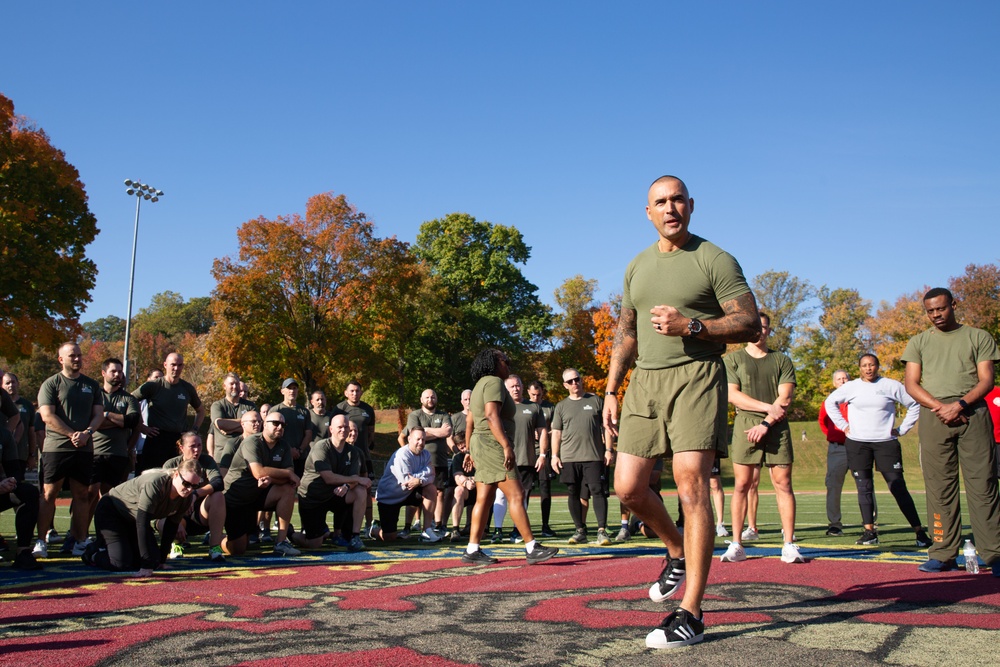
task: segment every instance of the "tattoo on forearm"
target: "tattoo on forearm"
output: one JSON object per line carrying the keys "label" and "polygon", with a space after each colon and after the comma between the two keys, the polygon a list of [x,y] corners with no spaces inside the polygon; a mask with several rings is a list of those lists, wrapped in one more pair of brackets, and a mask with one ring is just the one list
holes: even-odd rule
{"label": "tattoo on forearm", "polygon": [[631,309],[623,309],[620,315],[613,342],[608,381],[610,385],[619,386],[628,370],[634,361],[637,352],[636,311]]}
{"label": "tattoo on forearm", "polygon": [[705,333],[701,334],[701,339],[724,343],[738,343],[755,341],[760,333],[760,318],[755,299],[752,291],[721,304],[725,314],[722,318],[704,321]]}

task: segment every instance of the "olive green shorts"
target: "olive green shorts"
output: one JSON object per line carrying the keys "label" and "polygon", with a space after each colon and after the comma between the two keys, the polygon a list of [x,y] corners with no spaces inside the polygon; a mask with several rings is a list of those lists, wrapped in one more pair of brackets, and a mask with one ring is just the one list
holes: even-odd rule
{"label": "olive green shorts", "polygon": [[728,447],[726,442],[728,393],[725,368],[720,358],[710,358],[667,369],[647,370],[637,368],[633,371],[625,396],[619,424],[618,451],[645,458],[671,457],[676,452],[714,450],[723,458],[728,457]]}
{"label": "olive green shorts", "polygon": [[470,451],[475,467],[475,481],[487,484],[495,484],[506,479],[518,479],[518,472],[516,466],[512,471],[508,471],[504,465],[503,449],[494,438],[474,433],[470,443]]}
{"label": "olive green shorts", "polygon": [[753,444],[748,442],[745,432],[762,421],[762,416],[739,412],[735,418],[730,452],[733,463],[745,465],[792,465],[794,458],[791,431],[787,421],[782,421],[770,427],[767,434],[759,443]]}

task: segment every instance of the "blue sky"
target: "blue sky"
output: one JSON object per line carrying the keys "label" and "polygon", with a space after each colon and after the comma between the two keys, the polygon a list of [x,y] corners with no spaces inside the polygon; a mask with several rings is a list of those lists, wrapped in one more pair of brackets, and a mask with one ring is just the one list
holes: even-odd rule
{"label": "blue sky", "polygon": [[328,2],[274,3],[246,2],[102,3],[11,3],[6,8],[0,91],[45,129],[80,172],[102,232],[88,250],[101,272],[83,321],[125,313],[134,206],[121,181],[138,177],[167,192],[159,204],[143,206],[136,281],[136,309],[166,289],[190,297],[210,295],[212,260],[236,252],[236,228],[249,218],[303,212],[307,197],[326,190],[344,194],[376,223],[379,234],[413,242],[421,222],[457,211],[520,228],[533,251],[524,272],[548,303],[561,281],[577,273],[599,280],[601,298],[619,290],[626,262],[656,238],[643,210],[648,183],[665,172],[685,178],[697,203],[691,229],[735,254],[749,278],[773,267],[828,287],[854,287],[876,304],[963,273],[966,264],[996,262],[1000,141],[1000,5],[993,3],[851,2],[560,3]]}

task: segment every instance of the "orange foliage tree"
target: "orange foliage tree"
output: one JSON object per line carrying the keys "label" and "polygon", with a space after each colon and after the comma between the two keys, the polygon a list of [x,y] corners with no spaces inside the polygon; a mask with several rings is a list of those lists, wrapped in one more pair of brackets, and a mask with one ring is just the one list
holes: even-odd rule
{"label": "orange foliage tree", "polygon": [[865,327],[870,332],[873,352],[880,358],[882,375],[903,381],[904,365],[900,360],[910,338],[931,326],[922,307],[922,297],[926,289],[900,296],[894,304],[883,301],[875,315],[867,320]]}
{"label": "orange foliage tree", "polygon": [[993,264],[979,265],[971,264],[966,267],[964,275],[950,278],[949,287],[958,302],[956,314],[960,322],[985,330],[996,338],[1000,337],[1000,266]]}

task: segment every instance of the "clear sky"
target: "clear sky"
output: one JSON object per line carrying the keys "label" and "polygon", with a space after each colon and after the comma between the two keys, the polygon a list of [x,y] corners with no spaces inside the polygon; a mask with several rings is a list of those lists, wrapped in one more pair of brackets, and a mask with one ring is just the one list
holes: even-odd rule
{"label": "clear sky", "polygon": [[250,218],[303,212],[307,197],[327,190],[342,193],[375,222],[379,234],[413,242],[421,222],[457,211],[520,228],[533,252],[524,272],[548,303],[561,281],[577,273],[600,280],[600,297],[619,291],[626,262],[656,238],[643,210],[648,183],[665,172],[684,177],[696,202],[691,229],[735,254],[749,278],[769,269],[784,270],[818,285],[855,288],[876,304],[963,273],[966,264],[999,261],[1000,4],[993,2],[550,2],[180,2],[165,3],[8,2],[4,9],[0,90],[14,101],[16,111],[37,121],[79,170],[102,233],[88,250],[101,272],[83,321],[125,313],[134,206],[121,181],[137,177],[167,192],[160,203],[142,206],[135,309],[166,289],[190,297],[210,295],[212,259],[236,253],[236,227]]}

